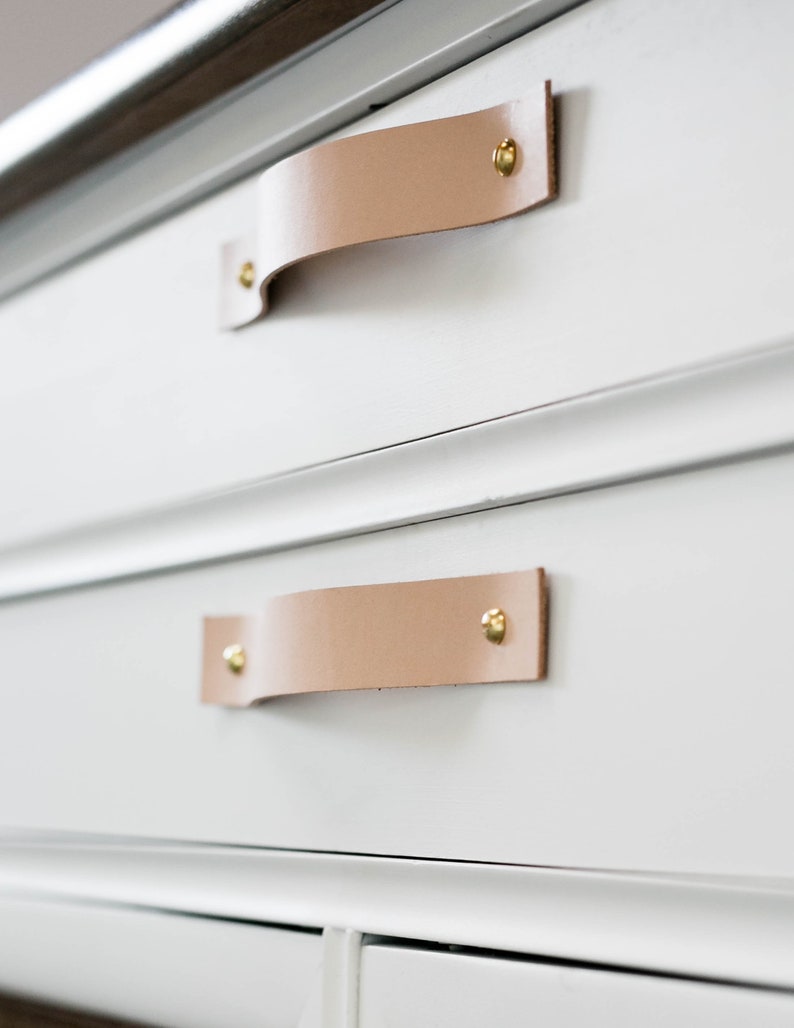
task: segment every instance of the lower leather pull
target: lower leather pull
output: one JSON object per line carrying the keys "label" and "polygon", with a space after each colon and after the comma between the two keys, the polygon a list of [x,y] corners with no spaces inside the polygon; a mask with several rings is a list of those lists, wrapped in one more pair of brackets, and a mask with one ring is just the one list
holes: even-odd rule
{"label": "lower leather pull", "polygon": [[262,612],[250,616],[205,618],[204,625],[202,702],[243,708],[270,697],[299,693],[540,680],[545,677],[547,623],[545,574],[542,568],[528,571],[449,579],[327,589],[284,596],[271,600]]}
{"label": "lower leather pull", "polygon": [[282,270],[305,259],[355,244],[483,224],[516,215],[553,199],[556,194],[553,135],[553,109],[550,82],[543,83],[521,98],[475,113],[361,134],[322,144],[288,158],[268,169],[258,180],[256,222],[250,236],[227,245],[222,254],[221,326],[234,329],[256,320],[267,312],[267,285]]}

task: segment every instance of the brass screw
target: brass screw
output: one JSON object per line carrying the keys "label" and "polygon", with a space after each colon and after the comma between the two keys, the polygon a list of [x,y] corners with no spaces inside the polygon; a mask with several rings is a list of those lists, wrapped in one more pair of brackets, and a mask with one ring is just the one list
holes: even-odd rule
{"label": "brass screw", "polygon": [[249,290],[254,285],[255,279],[255,268],[253,262],[247,261],[241,265],[238,274],[238,281],[240,285]]}
{"label": "brass screw", "polygon": [[223,649],[223,658],[229,670],[236,674],[241,673],[245,666],[246,660],[246,655],[244,650],[239,644],[232,644]]}
{"label": "brass screw", "polygon": [[512,138],[504,138],[497,146],[493,152],[492,158],[495,169],[500,176],[507,177],[511,175],[515,167],[517,156],[517,146],[515,142]]}
{"label": "brass screw", "polygon": [[488,641],[497,645],[503,641],[506,629],[506,617],[503,611],[499,608],[494,608],[487,611],[482,615],[481,622],[483,633]]}

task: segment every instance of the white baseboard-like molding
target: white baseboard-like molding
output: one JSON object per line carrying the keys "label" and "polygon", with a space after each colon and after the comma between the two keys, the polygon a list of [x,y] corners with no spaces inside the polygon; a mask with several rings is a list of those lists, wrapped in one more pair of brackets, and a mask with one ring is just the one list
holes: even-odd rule
{"label": "white baseboard-like molding", "polygon": [[42,539],[0,553],[0,599],[9,599],[279,550],[655,476],[776,452],[794,445],[794,344],[592,394],[406,444],[307,468],[176,505]]}
{"label": "white baseboard-like molding", "polygon": [[104,841],[67,837],[0,839],[0,896],[51,902],[152,909],[309,928],[333,927],[381,936],[542,955],[555,958],[776,988],[794,988],[794,969],[790,958],[794,941],[794,889],[791,882],[614,873],[188,845]]}

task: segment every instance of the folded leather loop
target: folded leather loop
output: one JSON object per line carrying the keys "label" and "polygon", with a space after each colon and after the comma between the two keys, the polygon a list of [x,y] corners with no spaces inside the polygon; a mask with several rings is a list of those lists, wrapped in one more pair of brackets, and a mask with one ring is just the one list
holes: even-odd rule
{"label": "folded leather loop", "polygon": [[[239,327],[261,317],[267,310],[267,285],[280,271],[302,260],[354,244],[483,224],[513,216],[553,199],[556,194],[553,135],[553,109],[550,82],[545,82],[521,98],[475,113],[355,135],[319,145],[283,160],[263,173],[258,183],[256,225],[253,235],[225,246],[222,261],[222,326]],[[501,140],[513,138],[518,148],[514,170],[507,178],[496,173],[491,155]],[[239,268],[246,262],[254,263],[254,287],[245,289],[238,280]]]}
{"label": "folded leather loop", "polygon": [[[205,618],[204,625],[202,702],[243,708],[270,697],[300,693],[497,682],[536,681],[545,677],[546,631],[546,583],[543,569],[448,579],[326,589],[273,598],[262,612],[248,617]],[[484,636],[481,618],[495,607],[504,611],[506,626],[503,640],[496,646]],[[227,655],[232,651],[243,656],[241,669],[232,670]]]}

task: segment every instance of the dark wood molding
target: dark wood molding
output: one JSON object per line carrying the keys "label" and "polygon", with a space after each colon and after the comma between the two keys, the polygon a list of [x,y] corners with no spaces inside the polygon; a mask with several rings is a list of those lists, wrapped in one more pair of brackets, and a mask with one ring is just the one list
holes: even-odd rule
{"label": "dark wood molding", "polygon": [[137,1028],[133,1023],[109,1019],[10,996],[0,995],[0,1028]]}
{"label": "dark wood molding", "polygon": [[8,216],[85,171],[164,128],[274,66],[318,44],[362,16],[383,5],[383,0],[261,0],[174,62],[167,62],[133,88],[124,92],[66,133],[53,133],[53,139],[0,175],[0,218]]}

